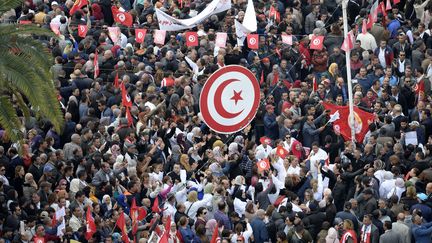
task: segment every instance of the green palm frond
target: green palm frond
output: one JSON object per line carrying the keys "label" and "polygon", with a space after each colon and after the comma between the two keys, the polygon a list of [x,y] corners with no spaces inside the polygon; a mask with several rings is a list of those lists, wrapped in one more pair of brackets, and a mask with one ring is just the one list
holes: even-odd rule
{"label": "green palm frond", "polygon": [[4,95],[3,95],[1,96],[0,97],[0,123],[7,132],[7,133],[12,141],[17,141],[21,139],[22,139],[22,135],[19,131],[19,129],[18,124],[22,124],[14,109],[9,97]]}
{"label": "green palm frond", "polygon": [[16,7],[21,5],[25,1],[21,0],[1,0],[0,3],[0,15],[4,14],[3,13],[8,11]]}
{"label": "green palm frond", "polygon": [[[29,107],[34,110],[37,117],[49,119],[58,132],[61,133],[63,122],[63,116],[56,95],[56,91],[52,80],[52,76],[49,70],[52,64],[52,58],[47,48],[39,42],[31,37],[35,35],[52,37],[55,36],[51,31],[30,25],[0,24],[0,31],[0,126],[6,130],[12,140],[17,140],[22,138],[19,131],[22,125],[20,119],[12,105],[12,94],[15,99],[15,103],[22,112],[26,119],[31,115]],[[22,4],[23,0],[0,0],[0,11],[7,11],[16,6]]]}

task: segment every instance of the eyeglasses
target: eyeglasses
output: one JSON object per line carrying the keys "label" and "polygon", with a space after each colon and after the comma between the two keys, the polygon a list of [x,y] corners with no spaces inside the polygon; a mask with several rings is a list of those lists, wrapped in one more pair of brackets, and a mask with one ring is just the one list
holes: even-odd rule
{"label": "eyeglasses", "polygon": [[203,214],[207,214],[207,211],[206,211],[204,212],[203,213]]}

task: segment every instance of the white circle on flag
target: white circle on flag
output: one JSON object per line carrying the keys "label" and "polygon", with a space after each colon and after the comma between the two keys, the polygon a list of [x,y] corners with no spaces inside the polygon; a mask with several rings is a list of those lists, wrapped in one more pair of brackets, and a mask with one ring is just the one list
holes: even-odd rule
{"label": "white circle on flag", "polygon": [[315,45],[319,45],[321,41],[319,40],[321,39],[315,38],[313,41],[314,46]]}
{"label": "white circle on flag", "polygon": [[143,33],[142,32],[138,32],[138,38],[141,39],[143,38]]}
{"label": "white circle on flag", "polygon": [[84,32],[86,28],[84,26],[80,26],[80,31],[83,32]]}
{"label": "white circle on flag", "polygon": [[255,116],[258,108],[260,95],[258,82],[252,73],[247,69],[241,66],[231,65],[219,69],[209,77],[202,90],[199,103],[202,116],[205,123],[213,130],[219,133],[228,134],[236,132],[242,129],[250,123]]}
{"label": "white circle on flag", "polygon": [[251,45],[255,45],[257,41],[255,37],[251,37],[250,39],[249,37],[249,44]]}
{"label": "white circle on flag", "polygon": [[188,39],[190,43],[191,42],[195,42],[196,40],[194,35],[189,35]]}
{"label": "white circle on flag", "polygon": [[123,13],[118,13],[117,16],[121,22],[125,21],[126,17],[125,16]]}

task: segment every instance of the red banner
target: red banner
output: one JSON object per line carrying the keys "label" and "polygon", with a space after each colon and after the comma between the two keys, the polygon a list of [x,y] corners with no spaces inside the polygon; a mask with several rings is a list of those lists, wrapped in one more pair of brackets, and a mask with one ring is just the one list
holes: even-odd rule
{"label": "red banner", "polygon": [[[343,136],[345,140],[351,140],[351,129],[349,125],[349,106],[339,106],[332,104],[323,102],[323,105],[326,110],[330,110],[331,116],[339,113],[337,119],[333,122],[333,126],[334,130],[339,132]],[[375,115],[362,110],[358,107],[354,107],[354,123],[355,137],[356,141],[360,143],[363,142],[364,137],[369,129],[369,123],[374,121]]]}

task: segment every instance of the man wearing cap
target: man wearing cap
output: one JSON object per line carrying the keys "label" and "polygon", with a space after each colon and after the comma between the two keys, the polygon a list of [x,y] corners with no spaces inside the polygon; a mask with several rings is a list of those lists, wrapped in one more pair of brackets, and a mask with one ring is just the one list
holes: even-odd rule
{"label": "man wearing cap", "polygon": [[265,136],[266,136],[272,139],[272,140],[276,140],[278,137],[278,125],[274,111],[274,106],[269,104],[269,105],[266,106],[266,113],[264,116],[264,132]]}

